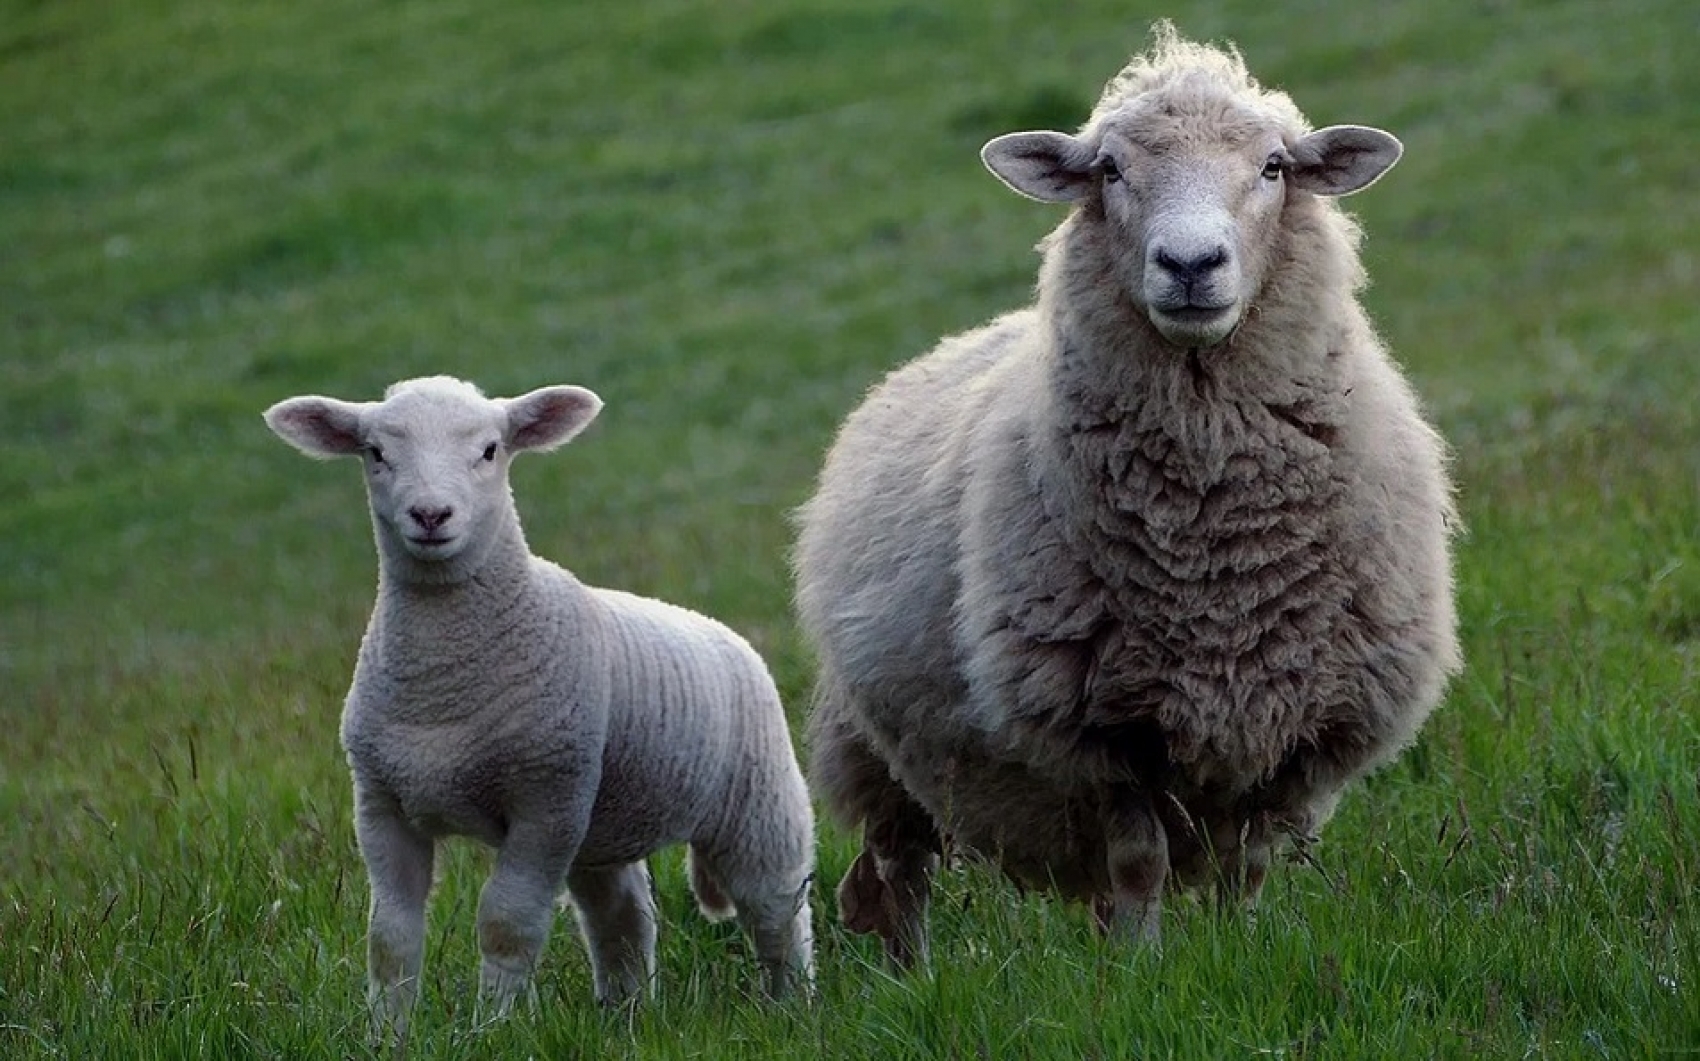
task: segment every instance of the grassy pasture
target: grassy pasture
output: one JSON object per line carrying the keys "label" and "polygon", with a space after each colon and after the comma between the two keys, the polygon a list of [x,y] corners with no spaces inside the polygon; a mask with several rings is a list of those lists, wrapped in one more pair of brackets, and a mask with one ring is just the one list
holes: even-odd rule
{"label": "grassy pasture", "polygon": [[1460,0],[1142,5],[890,0],[285,3],[225,0],[0,0],[0,969],[0,1054],[9,1057],[364,1057],[361,975],[364,899],[335,722],[375,575],[356,470],[306,463],[265,432],[258,411],[296,392],[370,397],[395,378],[444,370],[505,394],[553,381],[592,385],[609,403],[598,426],[563,453],[520,462],[515,482],[533,546],[587,577],[716,613],[751,637],[800,711],[811,672],[788,612],[788,522],[840,417],[887,368],[1029,295],[1037,240],[1061,215],[1008,194],[976,162],[984,139],[1018,127],[1074,127],[1154,16],[1171,15],[1189,36],[1236,39],[1263,80],[1288,88],[1314,122],[1381,124],[1407,143],[1401,166],[1351,205],[1366,224],[1371,309],[1453,445],[1467,524],[1457,567],[1468,669],[1411,753],[1349,797],[1311,862],[1281,868],[1254,923],[1177,904],[1160,955],[1104,944],[1079,910],[1018,893],[975,866],[942,878],[932,975],[887,979],[871,941],[837,931],[830,896],[853,839],[823,830],[817,1004],[763,1003],[744,941],[690,911],[677,857],[660,858],[662,997],[641,1013],[599,1013],[589,1004],[589,970],[564,921],[545,959],[536,1014],[475,1031],[472,910],[486,858],[455,846],[436,897],[414,1056],[754,1057],[1677,1056],[1700,1048],[1700,227],[1700,10],[1685,0]]}

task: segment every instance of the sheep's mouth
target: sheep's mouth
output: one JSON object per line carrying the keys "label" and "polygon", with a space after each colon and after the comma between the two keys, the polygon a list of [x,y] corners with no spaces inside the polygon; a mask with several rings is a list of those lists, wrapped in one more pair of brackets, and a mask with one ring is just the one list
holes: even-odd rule
{"label": "sheep's mouth", "polygon": [[415,552],[436,553],[455,543],[456,539],[451,535],[433,534],[429,535],[407,536],[406,540]]}
{"label": "sheep's mouth", "polygon": [[1180,345],[1192,347],[1214,345],[1230,335],[1238,321],[1237,307],[1232,304],[1221,306],[1202,306],[1189,303],[1171,307],[1150,306],[1149,316],[1154,326],[1170,341]]}
{"label": "sheep's mouth", "polygon": [[1165,318],[1185,324],[1206,324],[1232,312],[1233,305],[1215,306],[1201,306],[1190,303],[1174,307],[1154,307],[1155,312]]}

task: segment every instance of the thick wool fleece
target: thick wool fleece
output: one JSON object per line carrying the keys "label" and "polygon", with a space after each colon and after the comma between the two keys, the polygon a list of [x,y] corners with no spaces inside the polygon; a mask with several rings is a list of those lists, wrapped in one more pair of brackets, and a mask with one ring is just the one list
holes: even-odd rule
{"label": "thick wool fleece", "polygon": [[[1102,817],[1123,791],[1152,795],[1167,828],[1167,859],[1189,884],[1260,815],[1308,836],[1330,815],[1342,788],[1408,744],[1459,665],[1448,546],[1454,519],[1443,446],[1360,311],[1356,229],[1330,200],[1294,192],[1282,212],[1257,304],[1228,343],[1189,351],[1166,342],[1113,281],[1121,255],[1093,202],[1080,205],[1045,244],[1037,305],[945,342],[880,384],[843,426],[801,520],[796,565],[798,612],[820,660],[810,777],[832,811],[848,825],[891,819],[894,800],[913,799],[957,843],[989,854],[1021,881],[1084,899],[1115,890]],[[1213,53],[1203,72],[1133,69],[1111,84],[1094,122],[1150,112],[1181,122],[1188,104],[1114,96],[1181,84],[1190,98],[1248,91],[1208,72],[1244,75],[1237,61]],[[1254,106],[1303,125],[1287,101],[1258,95]],[[1167,61],[1184,64],[1204,50],[1182,45]]]}

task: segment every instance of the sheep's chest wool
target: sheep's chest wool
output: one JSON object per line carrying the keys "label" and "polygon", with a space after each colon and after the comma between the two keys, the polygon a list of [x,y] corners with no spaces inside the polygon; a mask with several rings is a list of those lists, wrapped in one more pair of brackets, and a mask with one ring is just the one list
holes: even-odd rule
{"label": "sheep's chest wool", "polygon": [[[1077,711],[1081,740],[1114,743],[1127,724],[1147,715],[1158,723],[1165,757],[1182,767],[1189,784],[1246,789],[1268,778],[1297,744],[1313,739],[1349,696],[1340,679],[1350,642],[1350,561],[1339,548],[1350,533],[1348,471],[1323,440],[1338,434],[1328,391],[1275,406],[1252,395],[1236,394],[1231,353],[1208,369],[1180,361],[1151,366],[1114,420],[1058,429],[1052,437],[1054,477],[1034,484],[1045,511],[1059,513],[1055,532],[1089,575],[1083,582],[1101,610],[1088,637],[1078,643],[1085,665],[1080,685],[1059,691],[1066,700],[1041,709],[1050,720]],[[1045,581],[1042,572],[1010,579],[1013,595]],[[1054,641],[1054,627],[1027,631],[1038,642]]]}
{"label": "sheep's chest wool", "polygon": [[1403,150],[1390,134],[1360,125],[1312,128],[1287,95],[1260,87],[1237,52],[1187,42],[1161,23],[1152,46],[1112,79],[1080,132],[1016,131],[988,142],[981,158],[1013,190],[1070,210],[1043,244],[1036,304],[955,338],[889,376],[844,423],[801,518],[796,562],[798,616],[819,658],[810,777],[842,822],[863,827],[864,849],[839,886],[847,926],[879,934],[899,966],[924,958],[930,877],[946,840],[979,851],[1022,880],[1091,902],[1106,928],[1155,939],[1164,890],[1213,881],[1225,900],[1255,900],[1278,846],[1315,837],[1349,784],[1392,757],[1413,738],[1459,666],[1449,544],[1454,518],[1444,447],[1359,306],[1358,227],[1333,201],[1376,182]]}

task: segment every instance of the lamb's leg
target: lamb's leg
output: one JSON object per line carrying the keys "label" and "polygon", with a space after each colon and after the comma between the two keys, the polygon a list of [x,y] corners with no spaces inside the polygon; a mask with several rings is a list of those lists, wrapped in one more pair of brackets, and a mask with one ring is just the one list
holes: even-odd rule
{"label": "lamb's leg", "polygon": [[1161,905],[1169,870],[1169,855],[1165,828],[1151,796],[1143,791],[1130,789],[1114,793],[1106,806],[1103,821],[1111,889],[1107,904],[1094,904],[1102,927],[1153,944],[1159,941]]}
{"label": "lamb's leg", "polygon": [[687,849],[686,863],[689,886],[702,915],[713,923],[735,916],[736,908],[733,900],[726,893],[725,888],[709,865],[704,855],[692,844]]}
{"label": "lamb's leg", "polygon": [[[720,890],[724,909],[735,910],[741,925],[751,935],[770,997],[781,998],[797,989],[812,990],[814,975],[812,917],[808,896],[812,875],[813,832],[805,813],[780,829],[769,828],[784,819],[740,820],[732,829],[713,837],[693,838],[691,850],[692,874],[703,883],[693,886],[701,900],[706,890]],[[807,795],[798,783],[795,798],[806,808]]]}
{"label": "lamb's leg", "polygon": [[418,994],[425,937],[425,907],[432,880],[433,841],[406,821],[395,801],[357,782],[355,788],[355,818],[357,837],[370,882],[368,949],[368,1003],[377,1036],[390,1032],[398,1039],[405,1037],[409,1014]]}
{"label": "lamb's leg", "polygon": [[741,895],[735,899],[740,922],[752,938],[758,959],[762,967],[769,996],[777,999],[785,997],[795,990],[810,991],[814,981],[812,921],[807,896],[808,882],[806,877],[794,886],[755,895]]}
{"label": "lamb's leg", "polygon": [[658,917],[646,862],[642,860],[611,868],[575,868],[569,873],[568,884],[591,960],[596,1000],[602,1005],[615,1005],[639,996],[653,987]]}
{"label": "lamb's leg", "polygon": [[557,823],[521,822],[513,824],[497,856],[495,868],[482,889],[476,921],[481,955],[480,1006],[492,1017],[506,1016],[516,998],[531,991],[531,977],[551,927],[555,896],[560,892],[584,830],[563,828]]}

